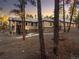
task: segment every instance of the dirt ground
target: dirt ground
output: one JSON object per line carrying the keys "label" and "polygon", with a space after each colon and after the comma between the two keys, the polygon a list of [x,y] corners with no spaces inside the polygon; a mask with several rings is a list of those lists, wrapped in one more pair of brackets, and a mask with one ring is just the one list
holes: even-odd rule
{"label": "dirt ground", "polygon": [[[6,44],[0,45],[0,59],[41,59],[40,56],[40,48],[39,39],[38,38],[40,37],[36,36],[34,37],[26,38],[26,39],[24,42],[22,39],[18,39],[12,40],[14,42],[10,42]],[[58,51],[59,55],[59,59],[78,59],[79,57],[79,32],[76,28],[75,30],[73,30],[68,33],[61,33],[60,35],[62,39],[63,37],[63,40],[59,40],[59,53]],[[46,54],[46,55],[48,59],[52,59],[53,57],[53,35],[44,35],[45,42]]]}

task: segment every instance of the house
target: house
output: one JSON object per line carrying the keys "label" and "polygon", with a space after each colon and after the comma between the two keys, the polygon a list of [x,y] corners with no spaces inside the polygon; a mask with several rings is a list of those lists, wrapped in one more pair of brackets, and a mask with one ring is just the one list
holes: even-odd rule
{"label": "house", "polygon": [[[28,18],[30,19],[26,19],[25,22],[25,30],[28,32],[38,32],[38,20],[36,19]],[[18,33],[19,31],[21,34],[22,30],[22,20],[19,18],[9,18],[9,21],[10,29],[13,25],[14,27],[14,32]],[[53,30],[53,25],[54,19],[46,19],[46,18],[42,20],[44,32],[52,32]],[[60,26],[62,27],[63,30],[63,19],[59,19]],[[65,21],[66,27],[68,27],[70,21],[68,20]],[[73,21],[71,25],[73,27],[75,27],[75,23]]]}

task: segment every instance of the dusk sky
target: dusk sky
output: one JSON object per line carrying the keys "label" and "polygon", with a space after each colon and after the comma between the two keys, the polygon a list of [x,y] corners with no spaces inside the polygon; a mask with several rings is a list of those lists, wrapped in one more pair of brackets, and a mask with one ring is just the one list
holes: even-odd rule
{"label": "dusk sky", "polygon": [[[54,0],[41,0],[42,4],[42,14],[45,15],[52,15],[54,4]],[[1,1],[3,0],[0,0],[0,6],[4,8],[3,9],[4,14],[9,13],[9,11],[15,8],[16,7],[12,4],[18,3],[18,0],[9,0],[5,3]],[[37,11],[36,12],[36,7],[32,6],[29,2],[26,6],[26,12],[27,14],[31,14],[35,15]]]}
{"label": "dusk sky", "polygon": [[[4,7],[3,8],[2,12],[1,10],[0,13],[4,14],[2,15],[10,14],[10,11],[14,9],[15,9],[17,8],[13,5],[19,3],[18,0],[7,0],[7,2],[3,2],[3,0],[0,0],[0,7]],[[42,15],[44,16],[48,15],[49,16],[53,14],[54,4],[54,0],[41,0],[42,8]],[[34,17],[37,13],[37,7],[33,6],[29,3],[26,5],[26,14],[32,14]],[[67,10],[68,9],[68,5],[64,5],[67,7],[65,9]],[[35,0],[35,1],[36,1],[37,0]]]}

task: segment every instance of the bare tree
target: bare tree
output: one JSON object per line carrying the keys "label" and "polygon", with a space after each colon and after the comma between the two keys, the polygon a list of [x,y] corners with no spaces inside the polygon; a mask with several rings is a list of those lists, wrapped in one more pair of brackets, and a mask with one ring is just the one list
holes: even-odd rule
{"label": "bare tree", "polygon": [[23,40],[25,40],[25,6],[27,3],[27,1],[31,3],[31,4],[35,6],[36,5],[34,0],[19,0],[19,3],[21,4],[14,4],[15,6],[19,8],[20,9],[15,9],[10,12],[14,12],[20,16],[22,20],[22,28]]}
{"label": "bare tree", "polygon": [[65,21],[65,1],[63,0],[63,22],[64,28],[64,32],[66,32]]}
{"label": "bare tree", "polygon": [[23,36],[23,40],[25,40],[25,0],[21,0],[20,2],[20,6],[21,8],[20,9],[21,13],[22,25],[22,30]]}
{"label": "bare tree", "polygon": [[66,32],[65,20],[65,5],[70,3],[71,0],[60,0],[60,4],[62,2],[64,3],[60,5],[60,10],[62,7],[63,11],[63,20],[64,32]]}
{"label": "bare tree", "polygon": [[71,31],[70,30],[73,17],[75,5],[76,5],[76,0],[74,0],[72,7],[71,13],[70,20],[69,26],[67,32]]}
{"label": "bare tree", "polygon": [[22,20],[22,28],[23,40],[25,40],[25,0],[18,0],[19,2],[19,4],[15,4],[13,5],[19,8],[20,9],[14,9],[9,12],[13,13],[18,14]]}
{"label": "bare tree", "polygon": [[58,46],[59,34],[59,0],[55,0],[55,4],[54,17],[54,50],[53,48],[54,55],[53,59],[58,59]]}
{"label": "bare tree", "polygon": [[42,20],[41,7],[41,0],[37,0],[37,6],[38,16],[38,20],[39,26],[38,24],[39,30],[39,34],[40,46],[41,55],[41,59],[46,59],[46,57],[45,53],[46,55],[45,50],[45,46],[44,42],[43,29],[42,24]]}

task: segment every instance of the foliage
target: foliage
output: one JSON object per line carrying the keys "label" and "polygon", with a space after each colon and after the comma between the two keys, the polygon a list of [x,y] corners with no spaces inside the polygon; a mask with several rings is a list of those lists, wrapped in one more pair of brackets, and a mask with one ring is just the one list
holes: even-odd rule
{"label": "foliage", "polygon": [[71,27],[72,19],[73,21],[74,12],[76,5],[76,1],[74,0],[71,6],[71,7],[70,11],[71,9],[70,21],[69,26],[67,32],[69,32]]}
{"label": "foliage", "polygon": [[50,16],[46,16],[43,18],[48,18],[52,19],[53,17],[51,14]]}
{"label": "foliage", "polygon": [[[65,4],[69,4],[72,0],[64,0],[65,2]],[[60,4],[63,0],[59,0]]]}
{"label": "foliage", "polygon": [[69,8],[69,13],[71,16],[72,12],[72,10],[73,8],[73,16],[76,17],[77,11],[76,5],[74,5],[74,10],[73,7],[72,3],[71,6]]}
{"label": "foliage", "polygon": [[27,13],[26,18],[33,18],[33,15],[29,14],[28,15]]}
{"label": "foliage", "polygon": [[78,23],[79,23],[79,11],[78,14],[76,18],[75,17],[75,22]]}
{"label": "foliage", "polygon": [[20,10],[16,9],[14,9],[10,11],[10,13],[14,13],[20,16]]}
{"label": "foliage", "polygon": [[[22,15],[21,11],[21,7],[22,1],[20,0],[18,0],[19,4],[15,4],[13,5],[19,9],[14,9],[10,11],[10,13],[14,13],[20,16]],[[28,1],[30,3],[34,6],[36,6],[36,2],[33,0],[24,0],[24,3],[26,6]]]}

